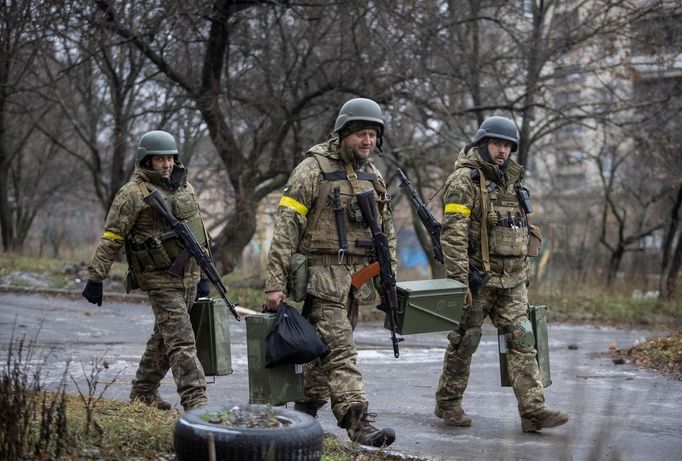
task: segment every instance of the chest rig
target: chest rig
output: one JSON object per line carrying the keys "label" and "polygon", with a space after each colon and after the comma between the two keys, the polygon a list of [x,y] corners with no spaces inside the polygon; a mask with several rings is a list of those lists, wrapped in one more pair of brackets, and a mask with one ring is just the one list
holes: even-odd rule
{"label": "chest rig", "polygon": [[479,219],[480,247],[472,249],[480,258],[483,264],[484,270],[489,271],[490,257],[499,256],[526,256],[528,251],[529,232],[526,207],[530,210],[530,203],[522,203],[520,196],[520,190],[527,192],[521,185],[519,180],[521,168],[514,164],[509,164],[506,181],[499,184],[488,182],[480,169],[471,169],[471,177],[473,184],[478,190],[481,198],[480,204],[475,211]]}
{"label": "chest rig", "polygon": [[[169,268],[184,248],[178,238],[165,234],[171,230],[160,214],[149,206],[145,206],[140,212],[133,228],[125,241],[125,246],[128,263],[132,271],[138,273]],[[207,247],[208,238],[205,229],[196,198],[188,187],[180,187],[177,191],[170,193],[159,188],[159,192],[177,219],[186,223],[199,244],[203,247]],[[150,192],[145,182],[138,178],[136,181],[143,196],[147,196]]]}
{"label": "chest rig", "polygon": [[[306,230],[299,246],[299,252],[308,256],[312,265],[361,264],[366,264],[372,251],[366,241],[371,238],[371,232],[363,220],[355,196],[356,191],[373,190],[380,210],[386,202],[386,189],[379,179],[379,174],[371,163],[356,171],[341,161],[319,153],[310,152],[317,162],[321,171],[318,197],[312,213],[309,218]],[[381,227],[381,213],[378,214],[378,223]]]}

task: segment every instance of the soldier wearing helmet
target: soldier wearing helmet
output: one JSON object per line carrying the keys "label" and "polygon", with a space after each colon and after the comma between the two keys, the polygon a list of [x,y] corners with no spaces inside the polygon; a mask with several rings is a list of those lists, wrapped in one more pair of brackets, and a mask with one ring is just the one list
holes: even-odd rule
{"label": "soldier wearing helmet", "polygon": [[[367,247],[358,245],[358,239],[371,239],[371,233],[365,224],[355,199],[355,191],[372,190],[379,205],[378,220],[388,238],[393,270],[396,266],[396,239],[385,181],[371,159],[372,154],[382,143],[385,122],[381,108],[372,99],[356,98],[348,101],[341,107],[332,134],[328,140],[309,149],[304,160],[295,168],[283,190],[283,195],[278,207],[276,223],[268,260],[266,283],[266,308],[272,311],[285,299],[299,293],[305,298],[304,313],[315,327],[330,352],[305,367],[305,401],[295,403],[295,409],[316,416],[318,411],[330,398],[331,407],[339,426],[346,429],[351,440],[364,445],[388,446],[396,439],[392,428],[378,429],[367,422],[368,401],[364,389],[362,376],[356,364],[357,353],[352,333],[357,322],[359,303],[369,303],[374,298],[374,288],[369,283],[360,289],[351,288],[351,275],[369,264],[370,251]],[[292,276],[296,260],[302,260],[304,277]],[[342,224],[336,222],[334,209],[343,211]],[[335,205],[331,199],[336,189],[339,202]]]}
{"label": "soldier wearing helmet", "polygon": [[129,267],[126,279],[127,290],[139,288],[147,292],[155,317],[154,329],[139,364],[129,397],[160,409],[170,409],[171,405],[162,399],[159,390],[160,382],[171,368],[182,406],[186,410],[207,405],[206,382],[203,368],[199,362],[188,310],[197,296],[207,296],[209,292],[207,280],[200,281],[200,270],[193,258],[189,259],[182,277],[169,274],[168,269],[183,249],[178,239],[162,237],[170,228],[161,216],[142,199],[155,189],[159,191],[177,219],[186,222],[199,243],[208,248],[208,243],[196,196],[192,187],[187,181],[187,172],[181,160],[173,135],[163,131],[151,131],[141,137],[137,151],[137,162],[134,177],[117,192],[107,216],[102,236],[89,265],[89,279],[82,295],[90,302],[101,307],[103,296],[102,282],[107,277],[112,264],[123,246]]}
{"label": "soldier wearing helmet", "polygon": [[507,365],[510,381],[517,399],[523,432],[530,432],[562,425],[569,419],[567,414],[547,408],[537,361],[533,330],[527,314],[528,304],[527,289],[530,228],[527,215],[532,211],[528,190],[521,185],[522,167],[509,156],[518,149],[519,137],[515,124],[507,117],[493,116],[485,119],[469,144],[460,153],[453,172],[447,180],[443,197],[444,212],[441,242],[448,276],[468,285],[462,321],[458,330],[450,331],[436,398],[435,415],[451,426],[471,426],[471,418],[462,410],[461,401],[468,382],[471,359],[481,340],[481,325],[487,316],[504,337],[508,348]]}

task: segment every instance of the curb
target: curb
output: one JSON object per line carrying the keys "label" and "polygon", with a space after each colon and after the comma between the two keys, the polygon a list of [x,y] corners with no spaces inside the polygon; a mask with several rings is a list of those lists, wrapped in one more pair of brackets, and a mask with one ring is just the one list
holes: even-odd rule
{"label": "curb", "polygon": [[[74,300],[81,300],[85,303],[87,302],[82,296],[81,291],[75,290],[35,287],[23,287],[4,285],[0,285],[0,293],[31,294],[38,294],[48,296],[59,296]],[[149,299],[147,295],[139,294],[128,294],[117,292],[104,292],[104,298],[108,301],[127,303],[144,304],[148,303]],[[257,314],[256,311],[241,306],[237,306],[237,312],[242,315],[248,315]]]}

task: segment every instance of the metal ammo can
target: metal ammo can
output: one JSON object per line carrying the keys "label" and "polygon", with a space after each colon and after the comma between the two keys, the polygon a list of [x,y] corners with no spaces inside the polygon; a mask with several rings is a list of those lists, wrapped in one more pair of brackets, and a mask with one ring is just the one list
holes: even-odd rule
{"label": "metal ammo can", "polygon": [[[532,326],[535,340],[536,358],[539,368],[540,376],[543,387],[547,387],[551,385],[549,351],[547,325],[547,307],[544,305],[529,305],[528,316]],[[498,329],[498,344],[500,367],[501,386],[506,387],[510,387],[511,383],[509,379],[507,364],[507,345],[505,335]]]}
{"label": "metal ammo can", "polygon": [[273,326],[276,317],[275,313],[247,315],[245,319],[246,325],[248,368],[249,390],[249,404],[261,404],[282,405],[288,402],[295,402],[304,398],[303,365],[299,364],[284,364],[270,368],[266,368],[267,337]]}
{"label": "metal ammo can", "polygon": [[[461,319],[466,291],[466,285],[452,279],[432,279],[430,280],[406,281],[396,283],[396,289],[398,297],[397,321],[396,330],[398,334],[412,334],[454,330],[458,328]],[[390,328],[387,319],[384,324],[385,328]]]}
{"label": "metal ammo can", "polygon": [[229,311],[222,299],[200,298],[193,305],[190,311],[190,318],[195,337],[198,358],[204,370],[205,376],[227,375],[232,374],[230,341],[228,317]]}

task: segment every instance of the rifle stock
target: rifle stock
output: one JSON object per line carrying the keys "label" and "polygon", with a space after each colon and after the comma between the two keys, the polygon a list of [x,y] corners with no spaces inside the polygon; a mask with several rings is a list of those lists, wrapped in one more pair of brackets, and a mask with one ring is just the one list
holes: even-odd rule
{"label": "rifle stock", "polygon": [[240,321],[240,317],[236,310],[236,305],[231,303],[227,297],[227,289],[224,285],[211,259],[203,250],[192,233],[187,224],[179,220],[174,216],[158,190],[157,188],[144,198],[144,201],[157,211],[171,227],[174,234],[181,241],[184,246],[184,250],[171,267],[172,273],[176,275],[184,273],[184,267],[190,255],[194,258],[208,279],[218,292],[221,297],[236,319]]}
{"label": "rifle stock", "polygon": [[354,288],[359,289],[366,283],[375,276],[379,275],[380,271],[380,267],[379,262],[375,261],[366,266],[352,275],[351,283]]}

